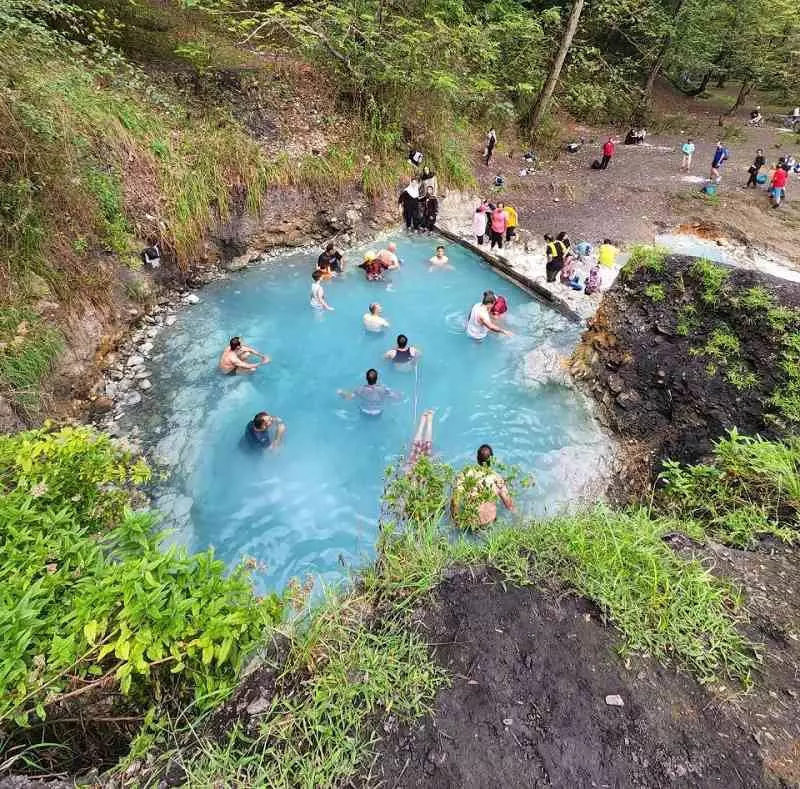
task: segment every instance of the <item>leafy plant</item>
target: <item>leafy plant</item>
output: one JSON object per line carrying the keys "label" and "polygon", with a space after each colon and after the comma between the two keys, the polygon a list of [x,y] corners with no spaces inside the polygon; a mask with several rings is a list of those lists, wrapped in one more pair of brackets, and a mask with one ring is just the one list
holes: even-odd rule
{"label": "leafy plant", "polygon": [[698,328],[700,324],[697,312],[697,308],[692,304],[686,304],[679,310],[676,330],[678,335],[686,337],[691,335]]}
{"label": "leafy plant", "polygon": [[642,269],[654,274],[663,274],[666,268],[667,249],[648,245],[637,244],[632,246],[630,255],[628,261],[623,269],[624,278],[631,278],[633,274]]}
{"label": "leafy plant", "polygon": [[664,301],[666,297],[664,286],[658,283],[652,283],[646,287],[644,292],[646,297],[655,303],[660,303]]}
{"label": "leafy plant", "polygon": [[729,276],[728,270],[705,259],[701,259],[692,264],[690,271],[691,276],[695,279],[699,281],[701,288],[701,298],[706,304],[715,305],[718,303],[723,285]]}

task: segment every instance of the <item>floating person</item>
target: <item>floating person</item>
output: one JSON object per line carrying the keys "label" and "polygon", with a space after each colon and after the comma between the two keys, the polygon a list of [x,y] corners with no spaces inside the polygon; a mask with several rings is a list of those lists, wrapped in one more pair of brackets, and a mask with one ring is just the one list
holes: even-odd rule
{"label": "floating person", "polygon": [[455,478],[451,500],[451,513],[454,520],[466,525],[474,524],[482,528],[494,522],[497,517],[497,497],[501,500],[508,511],[515,512],[514,504],[504,480],[501,475],[491,469],[493,451],[490,445],[482,444],[477,451],[477,465],[462,470]]}
{"label": "floating person", "polygon": [[345,261],[341,253],[337,251],[333,242],[329,242],[322,253],[319,257],[317,263],[317,267],[321,270],[327,270],[328,272],[340,274],[344,272]]}
{"label": "floating person", "polygon": [[483,295],[481,302],[474,304],[470,311],[466,326],[466,334],[471,338],[478,341],[482,340],[491,332],[499,333],[508,336],[512,336],[511,332],[495,324],[491,319],[490,310],[496,300],[494,293],[490,291],[486,291]]}
{"label": "floating person", "polygon": [[364,260],[359,266],[365,273],[366,279],[370,281],[378,281],[383,280],[383,272],[390,269],[389,264],[381,257],[373,251],[369,251],[364,256]]}
{"label": "floating person", "polygon": [[405,465],[405,471],[408,475],[413,470],[417,462],[423,457],[431,457],[432,454],[433,410],[427,410],[422,413],[412,442],[411,447],[407,461]]}
{"label": "floating person", "polygon": [[358,399],[360,411],[364,414],[371,416],[379,416],[383,411],[384,406],[387,401],[398,401],[402,399],[402,395],[379,383],[378,382],[378,371],[371,367],[366,373],[366,385],[362,385],[352,391],[338,390],[337,394],[347,400]]}
{"label": "floating person", "polygon": [[491,317],[500,317],[508,311],[507,300],[501,295],[496,295],[492,290],[488,290],[483,293],[482,299],[482,303],[490,302],[493,298],[494,300],[489,308],[489,313]]}
{"label": "floating person", "polygon": [[378,303],[373,303],[369,305],[368,312],[363,315],[363,323],[366,330],[375,333],[380,332],[389,327],[389,322],[381,316],[382,306]]}
{"label": "floating person", "polygon": [[334,311],[334,308],[327,303],[324,290],[322,285],[323,273],[317,268],[312,274],[312,282],[310,296],[310,305],[313,309],[321,311]]}
{"label": "floating person", "polygon": [[390,269],[398,269],[401,265],[401,261],[397,254],[397,244],[391,241],[387,246],[385,250],[381,250],[380,254],[384,260],[388,263]]}
{"label": "floating person", "polygon": [[260,411],[247,426],[243,438],[243,443],[250,448],[269,449],[277,449],[283,441],[286,430],[286,425],[282,420],[264,411]]}
{"label": "floating person", "polygon": [[435,255],[429,259],[430,267],[431,269],[435,268],[450,269],[454,268],[449,263],[449,259],[445,254],[445,247],[440,245],[436,249]]}
{"label": "floating person", "polygon": [[681,150],[682,152],[682,159],[681,170],[690,171],[695,150],[695,145],[692,139],[690,137],[682,146]]}
{"label": "floating person", "polygon": [[[270,363],[270,358],[266,355],[243,344],[240,337],[236,336],[230,339],[228,347],[223,350],[218,363],[219,368],[225,375],[234,375],[240,372],[253,372],[258,366]],[[261,359],[260,364],[249,363],[245,360],[251,356],[257,356]]]}
{"label": "floating person", "polygon": [[409,346],[407,335],[401,334],[396,337],[396,348],[391,349],[384,354],[384,357],[392,361],[397,365],[404,364],[410,364],[418,359],[423,353],[413,345]]}
{"label": "floating person", "polygon": [[714,183],[719,184],[721,180],[721,169],[724,164],[729,158],[729,152],[722,141],[718,141],[712,158],[712,162],[710,172],[710,176],[709,180],[714,181]]}

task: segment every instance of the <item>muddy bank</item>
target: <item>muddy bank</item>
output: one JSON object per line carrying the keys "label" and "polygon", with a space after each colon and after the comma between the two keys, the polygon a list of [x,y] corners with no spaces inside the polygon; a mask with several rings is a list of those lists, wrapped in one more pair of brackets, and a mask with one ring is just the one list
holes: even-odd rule
{"label": "muddy bank", "polygon": [[371,781],[389,787],[449,787],[462,789],[490,787],[756,787],[776,785],[763,777],[758,747],[745,728],[691,678],[646,661],[620,659],[614,631],[604,626],[596,608],[586,601],[551,590],[507,588],[492,574],[463,573],[441,584],[431,606],[419,616],[418,627],[433,648],[436,659],[452,677],[451,686],[439,692],[434,714],[408,728],[395,729],[382,743],[371,771]]}
{"label": "muddy bank", "polygon": [[782,341],[788,329],[778,330],[767,321],[767,307],[747,308],[743,299],[756,288],[764,290],[777,306],[796,308],[800,303],[800,285],[751,271],[720,267],[723,280],[713,294],[691,258],[668,255],[660,272],[643,267],[621,276],[605,297],[571,362],[572,373],[601,404],[601,420],[630,445],[631,475],[629,493],[644,491],[661,461],[668,458],[693,463],[708,455],[713,441],[734,427],[743,433],[776,437],[789,428],[768,398],[786,381],[786,374],[780,366],[783,352]]}

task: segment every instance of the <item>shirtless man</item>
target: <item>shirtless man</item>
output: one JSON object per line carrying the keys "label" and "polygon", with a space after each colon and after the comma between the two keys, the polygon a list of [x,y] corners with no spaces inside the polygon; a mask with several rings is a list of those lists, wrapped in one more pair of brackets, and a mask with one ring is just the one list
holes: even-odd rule
{"label": "shirtless man", "polygon": [[257,356],[261,359],[260,364],[267,364],[271,361],[268,356],[256,350],[242,344],[240,337],[236,336],[230,339],[229,346],[221,354],[218,365],[220,370],[227,375],[234,375],[240,372],[253,372],[260,365],[245,361],[249,356]]}
{"label": "shirtless man", "polygon": [[437,246],[435,255],[429,259],[430,266],[433,268],[452,269],[453,267],[449,265],[449,258],[444,254],[446,249],[442,246]]}
{"label": "shirtless man", "polygon": [[484,444],[477,450],[477,466],[469,467],[458,474],[455,479],[451,504],[451,511],[454,519],[477,518],[477,526],[482,528],[494,522],[497,517],[497,506],[496,501],[498,497],[509,511],[514,512],[514,504],[503,478],[491,469],[491,461],[493,457],[493,450],[488,444]]}
{"label": "shirtless man", "polygon": [[388,270],[393,270],[400,267],[400,263],[396,251],[397,248],[395,242],[390,242],[385,249],[380,251],[377,256],[381,260],[385,263]]}
{"label": "shirtless man", "polygon": [[512,336],[511,332],[499,326],[491,320],[490,311],[496,300],[496,297],[492,291],[486,291],[483,295],[481,302],[477,303],[471,308],[466,327],[466,332],[469,337],[475,340],[482,340],[487,336],[490,331],[502,334],[506,336]]}
{"label": "shirtless man", "polygon": [[380,332],[389,326],[389,322],[381,316],[382,308],[379,303],[373,303],[369,305],[369,310],[362,318],[365,329],[371,332]]}

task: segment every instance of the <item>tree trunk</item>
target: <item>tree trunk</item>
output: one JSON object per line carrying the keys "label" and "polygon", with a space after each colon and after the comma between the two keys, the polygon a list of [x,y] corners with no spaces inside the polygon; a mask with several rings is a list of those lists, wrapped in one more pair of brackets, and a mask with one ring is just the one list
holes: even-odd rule
{"label": "tree trunk", "polygon": [[725,117],[729,117],[735,113],[742,105],[752,89],[753,85],[751,81],[745,78],[742,83],[734,105],[728,110],[724,114]]}
{"label": "tree trunk", "polygon": [[540,123],[548,107],[562,68],[577,28],[584,4],[584,0],[574,0],[564,33],[561,40],[560,46],[545,83],[539,94],[529,117],[527,126],[534,131]]}
{"label": "tree trunk", "polygon": [[669,30],[665,36],[656,59],[650,71],[644,90],[644,94],[642,103],[646,103],[650,101],[652,91],[655,81],[664,65],[665,60],[675,35],[676,29],[676,22],[685,4],[686,0],[678,0],[673,10],[672,23]]}

